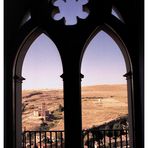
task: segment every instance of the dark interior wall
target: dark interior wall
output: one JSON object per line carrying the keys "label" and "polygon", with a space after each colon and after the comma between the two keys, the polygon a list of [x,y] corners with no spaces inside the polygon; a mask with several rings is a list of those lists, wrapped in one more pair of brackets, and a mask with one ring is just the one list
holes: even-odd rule
{"label": "dark interior wall", "polygon": [[4,120],[5,124],[4,131],[4,146],[5,148],[9,148],[11,147],[15,148],[15,145],[13,135],[15,135],[15,131],[13,127],[14,121],[13,110],[15,110],[12,97],[13,97],[13,95],[12,90],[13,92],[12,83],[12,75],[14,59],[16,55],[16,51],[17,52],[15,47],[16,41],[16,37],[18,33],[19,25],[24,14],[27,9],[27,0],[23,1],[17,0],[5,0],[4,3],[4,96],[5,94],[4,101]]}
{"label": "dark interior wall", "polygon": [[[125,21],[128,34],[128,38],[126,38],[126,43],[129,48],[129,52],[131,59],[133,67],[133,74],[134,96],[135,120],[135,124],[136,148],[143,148],[144,146],[144,118],[144,66],[144,49],[143,45],[144,39],[143,40],[144,34],[143,26],[144,18],[144,4],[143,0],[130,0],[132,1],[124,0],[116,0],[112,1],[121,13]],[[5,148],[16,148],[13,137],[15,133],[14,124],[15,124],[13,112],[14,112],[15,108],[13,97],[13,66],[15,58],[17,53],[18,48],[18,37],[20,26],[21,21],[26,12],[34,5],[37,3],[27,0],[5,0],[4,3],[4,65],[5,80],[4,89],[4,96],[5,94],[4,102],[4,106],[5,138]],[[66,57],[65,59],[71,58]],[[65,60],[66,64],[67,61]],[[78,86],[77,84],[74,85]],[[64,58],[64,52],[63,55]]]}
{"label": "dark interior wall", "polygon": [[130,54],[132,64],[133,68],[133,81],[134,91],[134,95],[135,121],[135,128],[136,146],[137,148],[144,147],[144,139],[143,135],[144,129],[144,1],[136,0],[132,0],[128,1],[127,0],[123,1],[114,1],[114,4],[120,11],[126,24],[128,32],[128,37],[126,42],[128,45],[128,50]]}
{"label": "dark interior wall", "polygon": [[133,66],[133,81],[134,89],[135,115],[135,129],[136,145],[138,148],[140,147],[144,147],[144,140],[143,136],[144,128],[144,87],[144,46],[143,48],[144,42],[144,26],[142,22],[144,22],[144,16],[143,12],[144,8],[143,9],[144,3],[143,1],[133,1],[135,0],[131,1],[131,5],[129,8],[130,12],[131,12],[129,16],[128,23],[129,39],[130,43],[129,43],[131,47],[131,52],[130,50]]}

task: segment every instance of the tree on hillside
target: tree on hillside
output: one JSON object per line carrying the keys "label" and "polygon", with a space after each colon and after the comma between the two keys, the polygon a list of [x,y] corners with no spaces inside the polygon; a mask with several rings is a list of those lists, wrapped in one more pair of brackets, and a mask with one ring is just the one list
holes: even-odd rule
{"label": "tree on hillside", "polygon": [[39,119],[43,122],[41,123],[39,128],[41,132],[42,131],[47,131],[48,129],[48,125],[45,121],[44,123],[44,118]]}
{"label": "tree on hillside", "polygon": [[60,111],[58,112],[63,112],[64,111],[64,107],[60,104],[58,110]]}

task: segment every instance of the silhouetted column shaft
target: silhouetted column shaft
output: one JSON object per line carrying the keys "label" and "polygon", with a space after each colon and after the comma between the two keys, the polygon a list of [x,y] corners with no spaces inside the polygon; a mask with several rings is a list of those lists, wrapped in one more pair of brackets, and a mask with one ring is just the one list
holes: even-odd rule
{"label": "silhouetted column shaft", "polygon": [[[16,128],[15,132],[16,136],[16,140],[17,142],[15,143],[15,147],[18,148],[22,146],[22,131],[21,127],[22,121],[22,115],[20,111],[21,111],[22,106],[19,104],[22,104],[21,99],[16,99],[16,102],[14,103],[14,107],[16,110],[16,114],[17,112],[16,116],[15,114],[16,120],[12,121],[15,122],[15,128]],[[17,98],[21,98],[22,97],[22,93],[20,92],[22,92],[22,88],[21,85],[22,87],[21,83],[26,79],[21,76],[17,76],[17,74],[14,78],[15,84],[15,96],[13,97]],[[19,92],[21,93],[18,93]],[[15,142],[15,139],[14,140]]]}
{"label": "silhouetted column shaft", "polygon": [[64,83],[64,106],[65,114],[64,112],[65,120],[65,148],[80,148],[81,146],[81,108],[81,98],[80,79],[80,74],[78,69],[78,65],[75,64],[77,63],[73,61],[72,63],[67,63],[67,69],[64,73],[63,77]]}
{"label": "silhouetted column shaft", "polygon": [[133,85],[132,78],[133,75],[131,71],[128,72],[123,76],[126,77],[127,83],[128,103],[128,118],[129,122],[128,120],[129,124],[129,141],[130,147],[135,147],[135,142],[134,144],[135,138],[134,132],[135,128],[134,113],[133,114],[134,109],[134,105],[133,107],[134,102],[132,90],[133,90],[132,85]]}

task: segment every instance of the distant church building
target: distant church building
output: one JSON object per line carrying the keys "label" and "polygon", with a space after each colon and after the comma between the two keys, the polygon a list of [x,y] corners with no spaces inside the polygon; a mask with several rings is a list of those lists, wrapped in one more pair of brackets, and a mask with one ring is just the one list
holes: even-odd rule
{"label": "distant church building", "polygon": [[50,114],[49,111],[48,109],[47,111],[46,104],[47,103],[42,103],[41,108],[39,110],[35,111],[34,111],[33,115],[35,116],[33,117],[40,117],[44,118],[44,121],[46,121],[46,120]]}

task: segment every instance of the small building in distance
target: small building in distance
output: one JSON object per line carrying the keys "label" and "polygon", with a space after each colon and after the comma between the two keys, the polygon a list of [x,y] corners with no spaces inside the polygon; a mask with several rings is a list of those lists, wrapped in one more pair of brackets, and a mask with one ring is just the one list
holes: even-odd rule
{"label": "small building in distance", "polygon": [[41,108],[39,108],[39,109],[34,111],[33,114],[34,117],[40,117],[44,118],[44,122],[45,121],[49,118],[48,117],[50,114],[49,110],[47,108],[45,103],[42,103]]}

